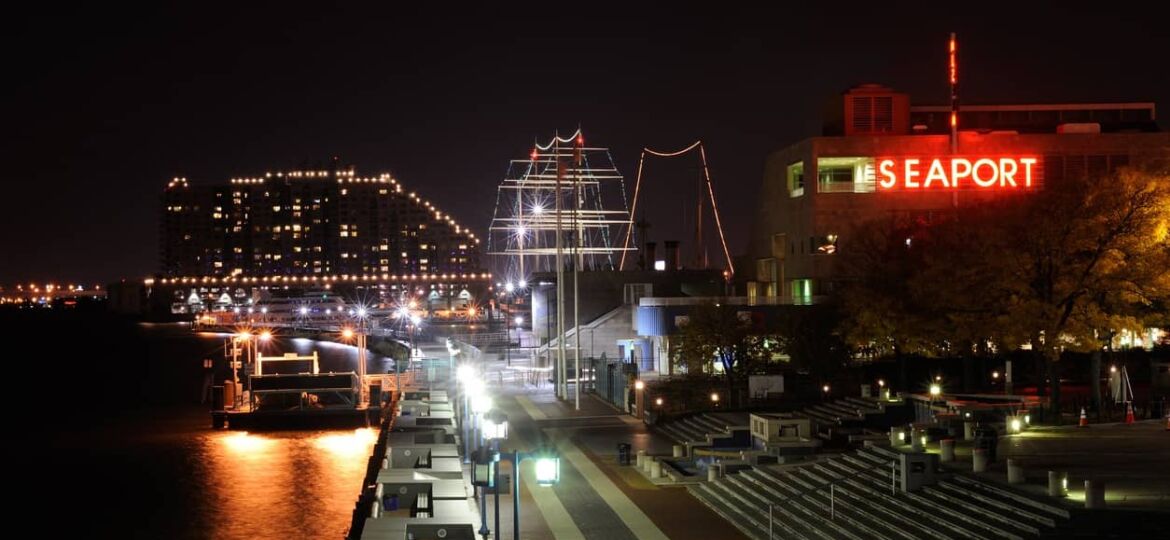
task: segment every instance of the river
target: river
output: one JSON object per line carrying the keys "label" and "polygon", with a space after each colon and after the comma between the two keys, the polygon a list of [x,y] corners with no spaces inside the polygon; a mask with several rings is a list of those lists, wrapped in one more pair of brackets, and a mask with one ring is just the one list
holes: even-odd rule
{"label": "river", "polygon": [[[222,358],[223,335],[192,333],[187,325],[135,323],[99,312],[3,313],[0,320],[9,349],[7,380],[9,384],[8,453],[11,457],[16,519],[48,536],[147,538],[343,538],[376,434],[372,429],[327,431],[245,433],[211,430],[207,406],[200,403],[203,358]],[[356,364],[356,348],[336,344],[277,338],[267,353],[319,351],[322,371],[351,371]],[[380,356],[370,354],[370,371],[384,370]]]}

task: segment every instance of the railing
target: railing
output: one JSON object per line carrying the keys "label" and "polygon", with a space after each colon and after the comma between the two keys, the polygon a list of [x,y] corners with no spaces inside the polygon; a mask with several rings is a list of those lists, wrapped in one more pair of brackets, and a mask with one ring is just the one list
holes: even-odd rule
{"label": "railing", "polygon": [[[777,502],[768,504],[768,528],[769,540],[774,540],[774,508],[794,498],[802,498],[812,493],[818,492],[828,486],[830,497],[830,520],[835,521],[835,485],[852,477],[846,476],[845,477],[834,479],[823,484],[806,489],[785,497],[781,500]],[[890,460],[891,470],[891,496],[895,496],[897,491],[897,460]],[[876,470],[879,466],[875,466],[871,468]]]}

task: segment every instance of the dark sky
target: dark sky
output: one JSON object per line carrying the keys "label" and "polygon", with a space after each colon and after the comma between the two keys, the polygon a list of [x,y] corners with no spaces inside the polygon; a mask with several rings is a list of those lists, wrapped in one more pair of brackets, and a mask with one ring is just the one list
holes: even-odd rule
{"label": "dark sky", "polygon": [[[6,14],[4,28],[3,143],[0,201],[0,285],[18,280],[101,281],[146,275],[156,270],[158,195],[173,175],[207,183],[337,156],[367,172],[388,171],[482,235],[490,221],[495,192],[509,159],[524,156],[534,140],[583,126],[590,144],[609,146],[631,185],[642,145],[669,150],[704,139],[733,252],[742,252],[766,153],[818,132],[824,100],[859,82],[880,82],[910,93],[915,104],[945,101],[945,41],[949,31],[959,32],[963,100],[971,102],[1153,101],[1170,108],[1170,38],[1165,23],[1142,8],[1118,9],[1119,14],[1070,11],[1067,2],[1026,9],[977,2],[948,16],[941,1],[895,11],[888,2],[857,10],[834,2],[826,12],[802,13],[784,8],[693,12],[666,4],[654,12],[579,2],[562,14],[535,7],[508,11],[495,2],[473,10],[450,2],[429,13],[393,1],[381,13],[349,8],[228,5],[120,11],[105,2],[80,12],[54,4],[51,12]],[[647,178],[663,184],[654,236],[670,235],[669,213],[693,203],[693,179],[672,178],[668,167]],[[686,189],[672,189],[669,182],[685,182]]]}

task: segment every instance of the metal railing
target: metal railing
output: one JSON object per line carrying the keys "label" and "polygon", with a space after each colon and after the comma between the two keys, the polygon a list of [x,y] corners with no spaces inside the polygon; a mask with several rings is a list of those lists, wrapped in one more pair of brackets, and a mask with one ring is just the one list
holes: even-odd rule
{"label": "metal railing", "polygon": [[[776,502],[769,502],[768,507],[768,535],[769,540],[774,540],[774,508],[795,498],[803,498],[810,494],[818,492],[828,486],[830,498],[830,520],[835,522],[835,485],[840,482],[850,479],[852,477],[844,476],[822,484],[808,488],[787,496]],[[890,460],[891,470],[890,484],[891,496],[896,496],[897,488],[897,460]],[[882,465],[875,465],[869,469],[861,469],[864,470],[875,470]]]}

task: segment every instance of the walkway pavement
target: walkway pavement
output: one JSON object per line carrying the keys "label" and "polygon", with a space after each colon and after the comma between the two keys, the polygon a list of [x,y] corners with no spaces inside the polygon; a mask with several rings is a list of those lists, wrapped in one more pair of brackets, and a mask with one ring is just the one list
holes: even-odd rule
{"label": "walkway pavement", "polygon": [[[1071,426],[1029,428],[1018,434],[999,436],[996,462],[989,465],[987,472],[974,475],[987,480],[1006,483],[1006,459],[1017,459],[1024,467],[1026,483],[1015,487],[1039,495],[1046,495],[1048,470],[1068,472],[1068,497],[1064,502],[1078,508],[1083,507],[1085,479],[1101,480],[1105,482],[1107,507],[1114,508],[1170,510],[1170,432],[1165,429],[1165,421],[1150,420],[1131,424],[1094,424],[1087,428]],[[956,461],[948,466],[971,473],[971,442],[958,440],[956,446]],[[926,448],[930,452],[938,452],[937,444],[933,443]]]}
{"label": "walkway pavement", "polygon": [[[494,355],[485,354],[483,364],[488,390],[495,398],[497,407],[509,415],[509,439],[500,445],[506,451],[516,449],[531,451],[543,446],[555,446],[561,454],[561,482],[555,486],[545,487],[535,485],[531,463],[525,461],[521,470],[521,539],[598,539],[613,540],[638,539],[743,539],[737,530],[681,488],[654,486],[632,468],[617,465],[617,443],[630,442],[634,452],[641,449],[649,453],[670,454],[672,442],[648,431],[644,424],[589,394],[582,395],[580,411],[575,408],[573,400],[561,401],[554,396],[552,385],[534,386],[508,376],[507,369]],[[501,538],[512,537],[512,495],[500,495]],[[489,526],[494,527],[493,499],[488,498]],[[510,465],[501,463],[501,474],[510,474]]]}

